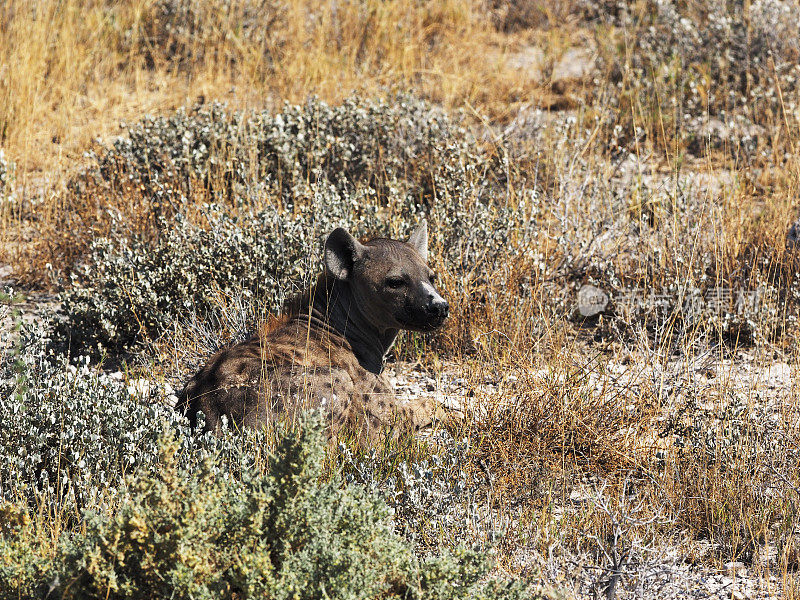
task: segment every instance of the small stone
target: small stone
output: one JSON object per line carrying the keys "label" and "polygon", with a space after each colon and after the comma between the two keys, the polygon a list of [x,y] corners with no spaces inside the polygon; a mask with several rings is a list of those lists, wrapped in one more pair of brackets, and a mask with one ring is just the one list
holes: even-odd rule
{"label": "small stone", "polygon": [[788,364],[782,363],[777,363],[772,365],[771,365],[764,370],[764,376],[767,383],[770,387],[783,387],[791,384],[791,368]]}
{"label": "small stone", "polygon": [[542,49],[534,46],[529,46],[524,48],[519,52],[510,56],[507,61],[507,66],[524,72],[531,81],[538,82],[543,79],[543,66],[545,62],[545,54]]}
{"label": "small stone", "polygon": [[741,562],[727,562],[724,566],[726,573],[731,576],[743,575],[746,571],[746,566]]}
{"label": "small stone", "polygon": [[796,247],[800,242],[800,218],[791,225],[791,226],[787,234],[786,240],[787,246],[792,247]]}
{"label": "small stone", "polygon": [[583,79],[589,76],[595,68],[595,60],[593,54],[588,50],[581,48],[571,48],[565,52],[561,58],[553,68],[552,77],[552,82],[574,79]]}
{"label": "small stone", "polygon": [[598,314],[603,311],[607,307],[609,300],[609,296],[602,290],[592,285],[586,285],[582,286],[578,292],[578,310],[583,317],[590,317]]}

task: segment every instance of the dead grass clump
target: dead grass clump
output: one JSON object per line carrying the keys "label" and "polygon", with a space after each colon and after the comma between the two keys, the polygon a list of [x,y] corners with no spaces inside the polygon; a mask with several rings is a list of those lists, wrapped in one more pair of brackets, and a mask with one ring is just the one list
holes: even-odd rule
{"label": "dead grass clump", "polygon": [[532,472],[528,467],[542,461],[555,467],[567,465],[588,472],[609,473],[647,468],[654,459],[657,439],[653,435],[655,412],[653,407],[632,397],[632,392],[621,386],[616,387],[606,378],[604,384],[598,376],[598,366],[589,364],[581,366],[558,363],[549,369],[536,371],[522,370],[507,383],[504,391],[476,408],[471,420],[470,438],[479,441],[475,447],[476,454],[515,489],[530,482],[519,479]]}
{"label": "dead grass clump", "polygon": [[[547,368],[536,371],[529,365],[502,376],[498,391],[474,403],[467,430],[476,473],[488,472],[498,501],[497,510],[514,512],[520,506],[527,507],[526,519],[542,533],[540,552],[560,552],[566,558],[586,551],[609,578],[616,568],[631,577],[646,576],[635,567],[657,560],[658,549],[677,544],[686,549],[704,547],[701,560],[720,563],[739,561],[765,569],[781,569],[793,551],[798,520],[794,499],[800,486],[796,471],[800,443],[795,432],[798,416],[791,400],[761,392],[758,375],[750,382],[718,375],[710,381],[699,364],[637,360],[626,365],[615,360],[581,361],[578,347],[546,360]],[[563,533],[548,533],[547,521],[556,517]],[[483,376],[476,376],[476,393]],[[608,565],[614,555],[621,563]]]}
{"label": "dead grass clump", "polygon": [[795,111],[798,104],[798,60],[800,48],[794,35],[800,11],[794,1],[769,0],[750,3],[693,2],[685,3],[647,1],[628,3],[622,14],[606,14],[606,24],[597,37],[598,47],[610,81],[617,88],[607,97],[619,106],[619,126],[625,129],[630,143],[678,156],[680,150],[688,149],[698,155],[715,152],[741,160],[760,163],[767,154],[773,160],[776,146],[788,151],[799,130]]}
{"label": "dead grass clump", "polygon": [[798,417],[794,408],[771,407],[762,399],[749,404],[744,399],[742,390],[723,390],[725,401],[716,404],[689,394],[687,403],[674,408],[663,434],[675,441],[662,470],[654,475],[665,494],[674,500],[676,523],[700,538],[712,542],[713,554],[725,560],[765,561],[769,546],[780,551],[792,542],[798,522],[793,498],[800,482],[795,469],[800,451],[800,443],[793,425]]}
{"label": "dead grass clump", "polygon": [[64,155],[77,159],[93,138],[114,133],[120,121],[134,119],[149,111],[161,112],[200,98],[229,98],[239,107],[262,107],[272,99],[303,102],[311,93],[336,104],[356,91],[372,95],[394,89],[415,89],[424,97],[447,106],[481,106],[499,114],[509,115],[508,97],[519,103],[537,95],[540,84],[506,65],[505,51],[516,42],[494,31],[481,2],[329,2],[250,0],[208,0],[190,5],[170,0],[113,3],[91,0],[31,4],[18,0],[4,3],[0,17],[0,142],[24,171],[51,167]]}

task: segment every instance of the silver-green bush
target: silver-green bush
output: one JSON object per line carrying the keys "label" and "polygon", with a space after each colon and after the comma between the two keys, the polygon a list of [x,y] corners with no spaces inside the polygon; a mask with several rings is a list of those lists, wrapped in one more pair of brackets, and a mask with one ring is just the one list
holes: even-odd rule
{"label": "silver-green bush", "polygon": [[[405,236],[425,212],[431,222],[433,244],[441,248],[448,270],[473,272],[472,291],[489,281],[498,264],[516,249],[510,247],[510,231],[524,232],[533,227],[523,212],[504,205],[506,169],[495,157],[484,155],[474,141],[439,111],[420,101],[402,96],[396,104],[352,99],[335,108],[313,100],[302,106],[286,106],[281,114],[227,114],[221,105],[141,122],[97,160],[98,167],[73,184],[89,185],[92,193],[142,195],[157,214],[154,228],[138,235],[126,232],[121,222],[112,236],[95,240],[83,262],[77,265],[62,296],[65,317],[59,337],[73,341],[73,347],[123,351],[159,335],[177,319],[207,315],[215,295],[258,297],[270,311],[278,311],[285,296],[308,284],[318,267],[323,236],[340,224],[359,234]],[[197,194],[216,201],[205,208],[204,219],[187,220],[182,213]]]}
{"label": "silver-green bush", "polygon": [[105,373],[91,366],[85,356],[71,360],[47,350],[50,341],[41,327],[23,327],[17,353],[0,362],[0,410],[5,418],[0,431],[0,501],[21,500],[32,506],[45,506],[51,513],[78,516],[83,509],[112,506],[125,486],[125,477],[138,471],[150,472],[158,468],[159,440],[166,435],[179,434],[183,440],[182,464],[188,469],[209,455],[217,457],[220,475],[235,474],[240,465],[254,463],[255,449],[266,442],[264,432],[249,432],[244,439],[229,432],[219,437],[191,432],[185,419],[173,409],[167,398],[167,390],[151,381],[146,387],[126,380],[121,373]]}
{"label": "silver-green bush", "polygon": [[149,117],[127,128],[127,135],[118,139],[110,149],[94,157],[96,167],[72,182],[73,191],[79,194],[86,185],[109,194],[137,194],[149,200],[152,195],[166,211],[181,201],[202,194],[215,201],[252,200],[280,194],[285,205],[293,205],[298,184],[327,183],[347,192],[367,187],[383,197],[392,186],[420,201],[431,201],[469,183],[469,178],[455,176],[475,168],[481,157],[464,130],[452,122],[443,111],[413,97],[401,96],[388,101],[372,101],[354,97],[335,107],[311,98],[305,105],[284,105],[282,112],[230,113],[218,103],[188,111],[182,109],[167,117]]}
{"label": "silver-green bush", "polygon": [[492,565],[484,554],[461,549],[420,560],[405,539],[395,534],[387,505],[357,485],[343,486],[339,478],[323,479],[324,444],[319,423],[304,423],[297,429],[284,431],[264,473],[245,465],[236,479],[220,477],[218,461],[209,458],[193,469],[181,465],[181,442],[167,435],[159,445],[158,470],[149,475],[141,473],[131,480],[117,511],[86,514],[85,529],[61,540],[51,561],[42,557],[23,508],[13,504],[3,508],[7,523],[0,531],[0,598],[31,598],[55,593],[60,598],[311,598],[523,598],[532,595],[522,583],[488,577]]}

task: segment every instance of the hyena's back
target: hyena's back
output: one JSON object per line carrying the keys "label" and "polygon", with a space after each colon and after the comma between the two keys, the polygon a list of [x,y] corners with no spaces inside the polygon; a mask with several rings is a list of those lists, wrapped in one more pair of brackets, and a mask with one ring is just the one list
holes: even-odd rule
{"label": "hyena's back", "polygon": [[215,354],[201,371],[188,382],[179,400],[179,408],[186,413],[194,427],[198,411],[204,412],[207,430],[219,430],[222,415],[226,415],[234,427],[257,427],[277,418],[294,419],[302,410],[321,409],[329,421],[333,435],[348,431],[362,440],[373,439],[387,434],[393,437],[410,432],[429,423],[434,406],[428,399],[399,404],[386,378],[367,371],[361,366],[345,340],[325,332],[321,334],[309,325],[289,320],[264,330],[247,340]]}

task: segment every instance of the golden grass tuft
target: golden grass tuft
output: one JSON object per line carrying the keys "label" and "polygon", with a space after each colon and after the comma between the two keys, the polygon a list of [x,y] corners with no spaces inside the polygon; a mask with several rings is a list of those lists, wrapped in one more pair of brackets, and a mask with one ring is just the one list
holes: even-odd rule
{"label": "golden grass tuft", "polygon": [[[51,0],[35,3],[11,0],[0,8],[0,143],[20,166],[23,185],[30,184],[25,174],[49,172],[75,160],[92,139],[117,133],[119,121],[197,101],[198,97],[229,100],[235,107],[259,107],[277,100],[301,101],[311,94],[334,103],[355,92],[380,93],[397,88],[412,89],[445,106],[471,106],[497,115],[510,114],[518,103],[534,101],[541,86],[507,64],[507,55],[520,43],[517,37],[498,34],[478,1],[418,3],[405,0],[344,2],[248,0],[207,0],[189,5],[163,0],[111,3],[100,0]],[[165,5],[178,14],[171,21]]]}

